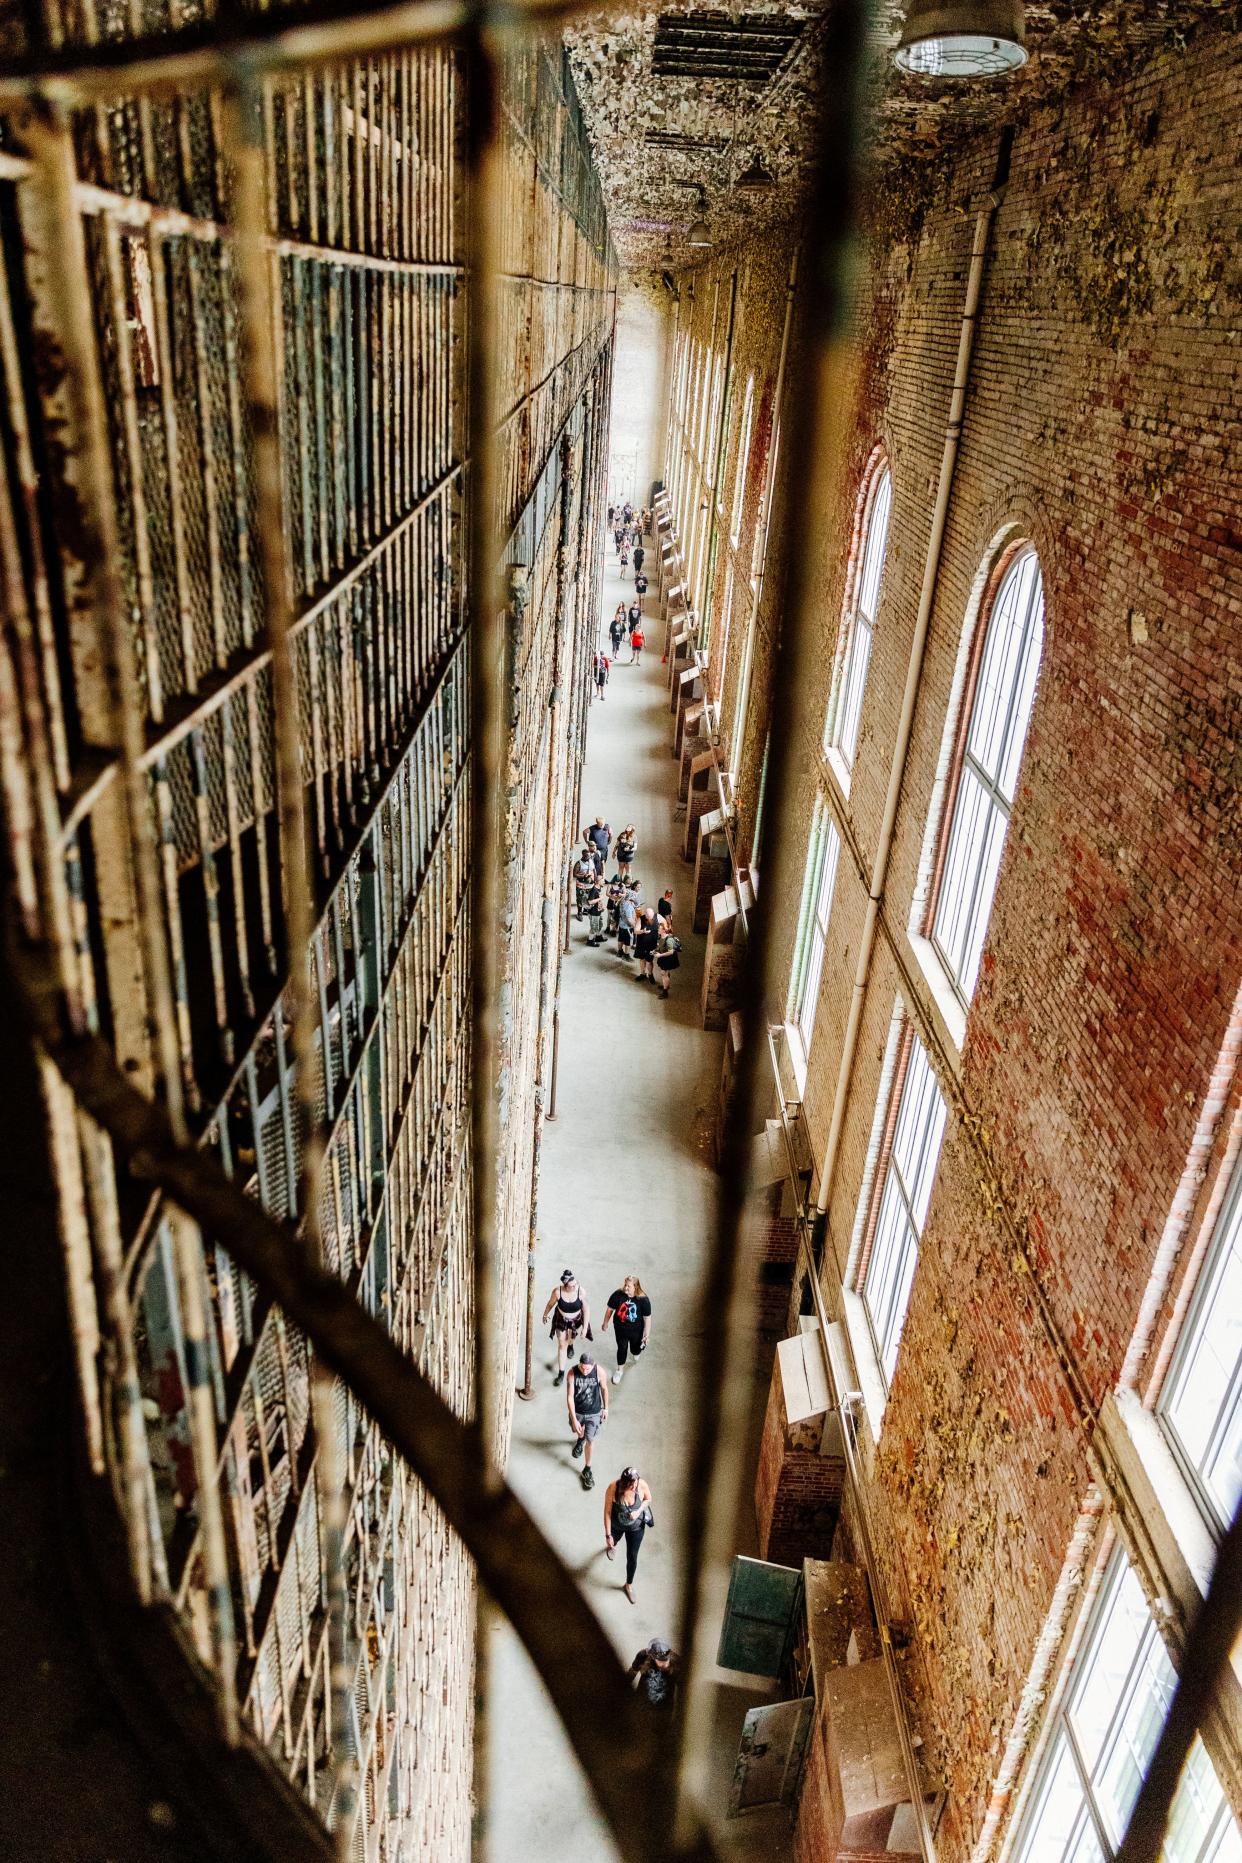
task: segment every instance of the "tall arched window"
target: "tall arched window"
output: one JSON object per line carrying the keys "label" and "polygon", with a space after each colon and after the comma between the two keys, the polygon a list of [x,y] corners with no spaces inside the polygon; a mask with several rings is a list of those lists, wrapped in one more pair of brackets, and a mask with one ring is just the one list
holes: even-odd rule
{"label": "tall arched window", "polygon": [[962,1005],[968,1007],[975,987],[1032,708],[1042,648],[1044,604],[1041,572],[1033,549],[1021,549],[1004,571],[984,626],[964,698],[965,727],[946,803],[947,830],[934,891],[929,934]]}
{"label": "tall arched window", "polygon": [[837,751],[850,770],[857,747],[863,698],[885,561],[892,495],[891,473],[882,464],[871,482],[863,528],[862,546],[827,731],[827,744]]}

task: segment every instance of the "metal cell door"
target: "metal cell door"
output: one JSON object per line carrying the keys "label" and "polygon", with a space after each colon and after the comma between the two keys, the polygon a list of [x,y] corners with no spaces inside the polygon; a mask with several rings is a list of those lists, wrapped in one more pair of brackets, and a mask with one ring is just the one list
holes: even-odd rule
{"label": "metal cell door", "polygon": [[750,1809],[776,1803],[790,1804],[796,1796],[813,1716],[814,1696],[808,1695],[797,1700],[759,1706],[750,1710],[745,1717],[728,1812],[730,1818]]}
{"label": "metal cell door", "polygon": [[800,1570],[740,1556],[734,1559],[716,1661],[722,1667],[773,1678],[782,1674],[794,1639],[802,1604],[803,1578]]}

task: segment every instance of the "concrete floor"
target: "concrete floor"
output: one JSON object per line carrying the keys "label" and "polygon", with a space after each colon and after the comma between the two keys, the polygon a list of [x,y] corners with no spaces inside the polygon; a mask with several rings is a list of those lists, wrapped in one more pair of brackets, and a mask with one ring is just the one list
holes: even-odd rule
{"label": "concrete floor", "polygon": [[[562,1389],[551,1387],[556,1358],[545,1329],[536,1334],[535,1399],[518,1405],[509,1478],[577,1576],[626,1663],[654,1634],[673,1639],[681,1577],[682,1507],[687,1494],[687,1451],[682,1423],[694,1406],[692,1346],[712,1314],[700,1279],[716,1203],[711,1140],[722,1055],[721,1038],[700,1027],[699,996],[705,939],[689,929],[691,869],[680,859],[661,625],[650,620],[642,665],[615,664],[605,700],[592,705],[582,803],[586,821],[602,812],[615,831],[633,821],[639,834],[635,869],[649,903],[672,884],[683,960],[666,1002],[609,945],[587,949],[585,924],[573,923],[571,952],[564,958],[557,1120],[546,1128],[543,1147],[536,1314],[566,1266],[580,1275],[591,1304],[601,1365],[615,1370],[614,1342],[598,1331],[607,1297],[627,1272],[638,1273],[653,1305],[651,1344],[636,1370],[610,1391],[612,1414],[595,1450],[596,1490],[581,1491]],[[582,1863],[611,1863],[616,1856],[544,1691],[514,1634],[501,1623],[491,1643],[491,1746],[486,1863],[537,1863],[553,1847]],[[637,1464],[651,1485],[656,1525],[643,1544],[633,1607],[622,1594],[623,1560],[608,1564],[603,1551],[603,1490],[626,1462]],[[770,1695],[747,1678],[717,1669],[703,1685],[713,1690],[712,1811],[724,1814],[745,1710]],[[720,1825],[721,1855],[764,1862],[789,1855],[789,1822],[784,1812],[760,1811]],[[606,622],[631,585],[619,581],[610,540],[601,608]]]}

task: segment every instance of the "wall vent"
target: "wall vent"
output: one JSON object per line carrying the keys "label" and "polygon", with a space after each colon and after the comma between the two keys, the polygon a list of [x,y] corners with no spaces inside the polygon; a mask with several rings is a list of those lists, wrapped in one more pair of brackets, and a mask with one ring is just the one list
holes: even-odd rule
{"label": "wall vent", "polygon": [[655,76],[707,79],[764,86],[777,73],[799,40],[807,22],[774,15],[732,17],[728,13],[706,10],[658,15],[652,53],[652,69]]}

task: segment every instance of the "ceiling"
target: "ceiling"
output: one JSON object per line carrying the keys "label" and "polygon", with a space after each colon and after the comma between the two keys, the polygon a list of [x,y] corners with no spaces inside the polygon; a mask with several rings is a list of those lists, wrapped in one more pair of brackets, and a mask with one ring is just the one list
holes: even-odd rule
{"label": "ceiling", "polygon": [[[684,238],[699,209],[694,183],[704,186],[704,216],[714,245],[723,244],[802,211],[808,190],[817,106],[815,50],[828,0],[717,0],[713,6],[658,0],[656,4],[580,13],[565,35],[622,265],[630,275],[685,266],[702,258]],[[904,0],[875,0],[867,57],[873,108],[869,122],[871,165],[880,172],[918,162],[967,133],[1018,119],[1032,104],[1055,95],[1076,78],[1106,75],[1145,45],[1176,44],[1207,17],[1232,17],[1235,0],[1029,0],[1025,16],[1029,63],[1014,76],[967,83],[917,78],[900,73],[890,60],[904,13]],[[762,194],[737,194],[731,185],[758,152],[777,185]]]}

